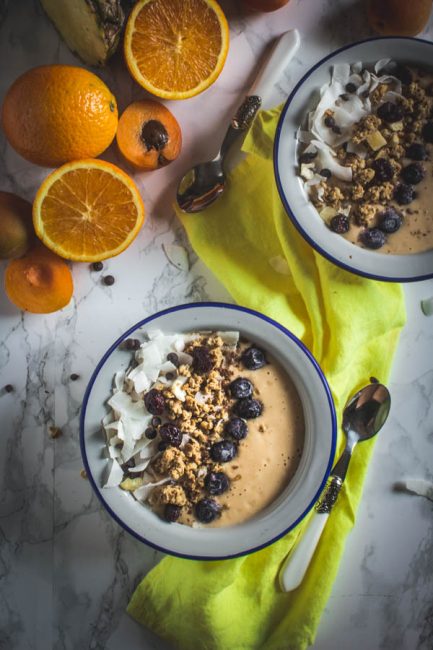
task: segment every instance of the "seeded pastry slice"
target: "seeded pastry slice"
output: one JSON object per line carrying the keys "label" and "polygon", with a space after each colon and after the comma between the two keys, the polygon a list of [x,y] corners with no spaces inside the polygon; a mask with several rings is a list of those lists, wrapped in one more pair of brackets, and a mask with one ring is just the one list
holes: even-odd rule
{"label": "seeded pastry slice", "polygon": [[49,17],[70,49],[86,64],[97,66],[103,66],[116,49],[124,21],[124,13],[119,0],[41,0],[41,4]]}

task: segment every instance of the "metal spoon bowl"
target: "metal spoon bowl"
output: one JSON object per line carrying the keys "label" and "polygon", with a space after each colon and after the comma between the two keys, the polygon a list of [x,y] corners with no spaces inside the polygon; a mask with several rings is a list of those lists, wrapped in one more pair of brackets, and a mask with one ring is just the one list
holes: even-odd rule
{"label": "metal spoon bowl", "polygon": [[300,585],[306,572],[330,513],[337,499],[347,472],[352,453],[357,443],[371,438],[377,434],[384,424],[388,416],[391,404],[391,398],[388,389],[380,383],[372,383],[357,392],[347,403],[343,413],[342,427],[346,435],[346,445],[328,480],[326,487],[315,507],[316,514],[311,521],[297,545],[284,562],[279,574],[280,586],[283,591],[291,591]]}

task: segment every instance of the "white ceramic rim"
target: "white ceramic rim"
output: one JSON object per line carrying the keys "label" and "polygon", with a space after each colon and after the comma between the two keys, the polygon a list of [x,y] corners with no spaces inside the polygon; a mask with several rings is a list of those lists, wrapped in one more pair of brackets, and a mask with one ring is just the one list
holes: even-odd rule
{"label": "white ceramic rim", "polygon": [[399,282],[421,281],[433,277],[433,249],[425,252],[405,255],[396,255],[386,254],[361,248],[334,233],[326,226],[304,191],[301,180],[297,173],[297,152],[298,144],[295,133],[302,122],[306,111],[312,105],[311,96],[312,92],[319,89],[330,80],[331,66],[337,63],[360,61],[370,63],[386,58],[432,67],[431,62],[433,58],[433,43],[422,39],[399,37],[380,37],[369,39],[342,47],[322,59],[307,72],[295,87],[283,108],[277,128],[274,145],[274,167],[276,182],[281,199],[288,215],[297,229],[310,245],[322,255],[335,264],[353,273],[376,280]]}
{"label": "white ceramic rim", "polygon": [[[335,451],[337,433],[335,409],[330,389],[319,365],[306,347],[291,332],[275,321],[258,312],[231,304],[206,302],[182,305],[159,312],[134,325],[113,343],[97,365],[85,392],[80,421],[80,443],[83,460],[88,477],[96,494],[108,512],[122,527],[139,540],[165,553],[191,559],[211,560],[231,558],[251,553],[271,544],[292,529],[311,509],[322,491],[331,469]],[[102,395],[107,399],[110,393],[114,371],[119,368],[119,360],[123,354],[125,368],[131,358],[118,350],[122,341],[147,326],[173,332],[203,329],[238,330],[277,358],[290,375],[295,384],[303,403],[306,431],[304,449],[298,469],[292,481],[274,503],[254,518],[236,526],[217,528],[192,528],[178,524],[167,524],[148,508],[137,502],[132,496],[117,488],[101,489],[102,477],[107,467],[107,459],[102,455],[105,444],[100,422],[106,411]]]}

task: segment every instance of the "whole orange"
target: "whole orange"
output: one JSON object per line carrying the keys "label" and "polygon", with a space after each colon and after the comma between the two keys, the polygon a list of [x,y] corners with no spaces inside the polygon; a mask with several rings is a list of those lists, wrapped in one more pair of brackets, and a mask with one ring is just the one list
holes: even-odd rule
{"label": "whole orange", "polygon": [[47,65],[31,69],[19,77],[8,90],[2,108],[1,121],[6,137],[13,148],[26,159],[33,163],[49,167],[54,167],[73,160],[98,156],[109,146],[115,136],[118,120],[117,102],[114,96],[102,80],[94,74],[80,67],[63,65]]}

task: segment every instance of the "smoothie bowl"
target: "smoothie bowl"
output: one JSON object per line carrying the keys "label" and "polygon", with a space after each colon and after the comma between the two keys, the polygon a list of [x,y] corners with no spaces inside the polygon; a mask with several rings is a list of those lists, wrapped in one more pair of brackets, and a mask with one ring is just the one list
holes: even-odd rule
{"label": "smoothie bowl", "polygon": [[433,69],[430,64],[433,44],[422,40],[401,38],[378,38],[347,46],[328,56],[311,69],[296,87],[286,103],[277,130],[274,154],[275,169],[278,188],[288,214],[299,231],[318,252],[345,269],[372,278],[391,281],[412,281],[433,277],[433,127]]}
{"label": "smoothie bowl", "polygon": [[319,366],[301,342],[281,325],[256,312],[223,303],[201,303],[171,308],[141,321],[119,338],[101,359],[89,383],[84,400],[81,419],[81,447],[85,467],[94,490],[112,517],[138,539],[167,553],[189,558],[212,559],[233,557],[253,552],[275,541],[296,525],[312,508],[327,479],[335,451],[336,433],[335,412],[330,390]]}

